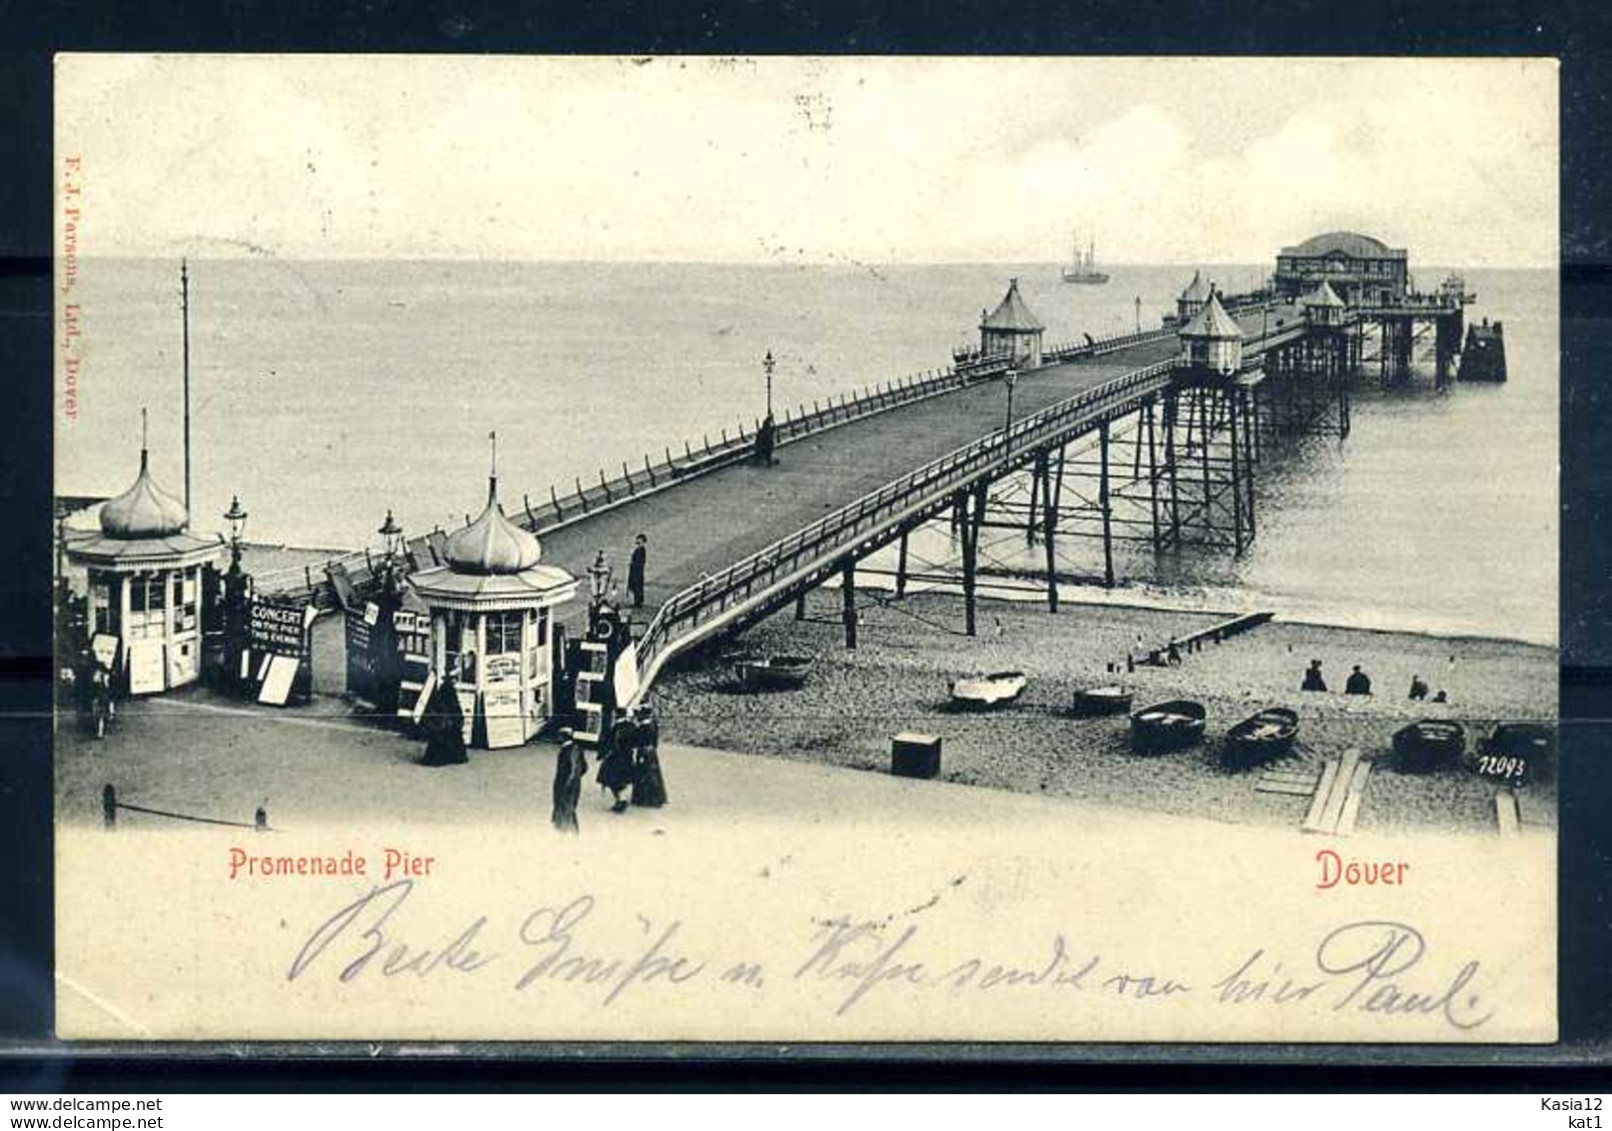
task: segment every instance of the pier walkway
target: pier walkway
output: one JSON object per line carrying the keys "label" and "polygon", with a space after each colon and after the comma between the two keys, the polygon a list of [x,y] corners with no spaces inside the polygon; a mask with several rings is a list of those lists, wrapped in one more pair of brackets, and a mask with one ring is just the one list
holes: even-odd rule
{"label": "pier walkway", "polygon": [[[626,568],[636,534],[648,537],[646,605],[632,614],[645,686],[671,655],[703,640],[753,622],[835,575],[849,576],[859,558],[952,508],[974,507],[975,534],[988,483],[1049,456],[1073,438],[1156,401],[1168,388],[1180,344],[1174,331],[1162,330],[1046,350],[1044,365],[1018,373],[1012,393],[1012,430],[1006,433],[1009,398],[1002,362],[897,384],[781,421],[774,467],[761,466],[752,456],[754,433],[724,436],[721,444],[674,454],[598,481],[540,502],[504,493],[506,513],[539,535],[546,561],[583,578],[598,549],[607,552],[620,598],[625,601]],[[1265,351],[1287,345],[1304,334],[1304,312],[1290,304],[1239,308],[1246,367]],[[447,534],[437,531],[408,543],[413,566],[424,569],[438,562]],[[362,593],[373,572],[367,552],[338,562]],[[577,601],[561,618],[570,635],[586,629],[586,603]],[[303,593],[330,588],[307,570]],[[295,588],[264,578],[263,591]],[[972,609],[973,577],[963,582]]]}

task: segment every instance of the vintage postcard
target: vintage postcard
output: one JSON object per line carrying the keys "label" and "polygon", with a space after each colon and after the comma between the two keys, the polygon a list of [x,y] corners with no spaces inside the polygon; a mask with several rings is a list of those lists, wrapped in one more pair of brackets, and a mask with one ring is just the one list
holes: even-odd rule
{"label": "vintage postcard", "polygon": [[1549,1042],[1557,1035],[1557,66],[1549,59],[639,58],[63,55],[56,62],[56,969],[63,1039]]}

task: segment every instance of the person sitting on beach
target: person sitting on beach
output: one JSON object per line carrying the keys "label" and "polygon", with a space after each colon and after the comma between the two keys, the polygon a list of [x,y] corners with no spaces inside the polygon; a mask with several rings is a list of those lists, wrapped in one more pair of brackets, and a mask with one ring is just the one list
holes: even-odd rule
{"label": "person sitting on beach", "polygon": [[1327,692],[1327,687],[1321,672],[1322,662],[1318,659],[1313,659],[1304,674],[1301,691],[1314,692]]}
{"label": "person sitting on beach", "polygon": [[1448,699],[1445,690],[1439,689],[1434,696],[1432,702],[1441,704],[1448,703]]}
{"label": "person sitting on beach", "polygon": [[1419,675],[1413,675],[1410,685],[1408,699],[1413,700],[1425,700],[1428,693],[1428,686]]}
{"label": "person sitting on beach", "polygon": [[1354,665],[1351,673],[1346,682],[1345,693],[1353,695],[1371,695],[1371,681],[1368,675],[1364,673],[1360,665]]}

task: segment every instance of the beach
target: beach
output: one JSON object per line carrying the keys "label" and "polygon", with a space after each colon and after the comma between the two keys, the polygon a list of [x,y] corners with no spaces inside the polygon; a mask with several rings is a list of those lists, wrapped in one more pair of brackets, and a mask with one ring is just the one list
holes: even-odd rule
{"label": "beach", "polygon": [[[1230,726],[1266,706],[1291,706],[1301,717],[1295,759],[1313,765],[1352,748],[1379,762],[1359,817],[1359,828],[1444,828],[1489,833],[1494,830],[1494,785],[1461,766],[1426,775],[1398,773],[1386,756],[1393,731],[1418,718],[1445,718],[1463,723],[1469,752],[1497,721],[1554,721],[1556,706],[1556,650],[1516,641],[1383,632],[1276,621],[1186,655],[1179,666],[1125,668],[1125,660],[1227,619],[1221,614],[1123,606],[1064,605],[1057,614],[1029,602],[981,599],[978,637],[964,637],[961,598],[930,592],[895,602],[886,594],[859,591],[859,648],[844,649],[839,592],[819,590],[808,603],[805,623],[786,609],[726,648],[663,677],[655,691],[664,733],[680,743],[887,773],[892,735],[908,730],[943,738],[942,778],[951,782],[1243,824],[1299,825],[1308,799],[1254,790],[1259,771],[1228,772],[1219,765],[1220,740]],[[1197,699],[1208,711],[1205,742],[1185,752],[1148,757],[1131,753],[1125,717],[1074,719],[1068,709],[1076,689],[1118,682],[1134,694],[1136,707],[1175,698]],[[1011,669],[1025,671],[1029,684],[1018,703],[991,713],[959,714],[947,710],[948,681],[962,676]],[[733,664],[739,654],[810,655],[816,662],[805,686],[795,691],[743,694]],[[1553,776],[1542,775],[1519,792],[1526,823],[1554,827],[1556,802]],[[1405,697],[1413,674],[1447,693],[1450,703],[1412,702]],[[1319,658],[1331,690],[1324,694],[1298,692],[1303,670]],[[1371,696],[1341,695],[1345,679],[1356,663],[1374,680]]]}

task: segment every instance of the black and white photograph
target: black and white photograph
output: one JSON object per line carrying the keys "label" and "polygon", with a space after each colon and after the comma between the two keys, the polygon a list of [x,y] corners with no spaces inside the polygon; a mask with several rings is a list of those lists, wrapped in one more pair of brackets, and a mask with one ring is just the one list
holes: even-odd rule
{"label": "black and white photograph", "polygon": [[1557,1037],[1558,354],[1557,65],[1544,59],[188,55],[64,54],[55,63],[55,525],[56,1024],[64,1039],[1473,1042],[1548,1043]]}

